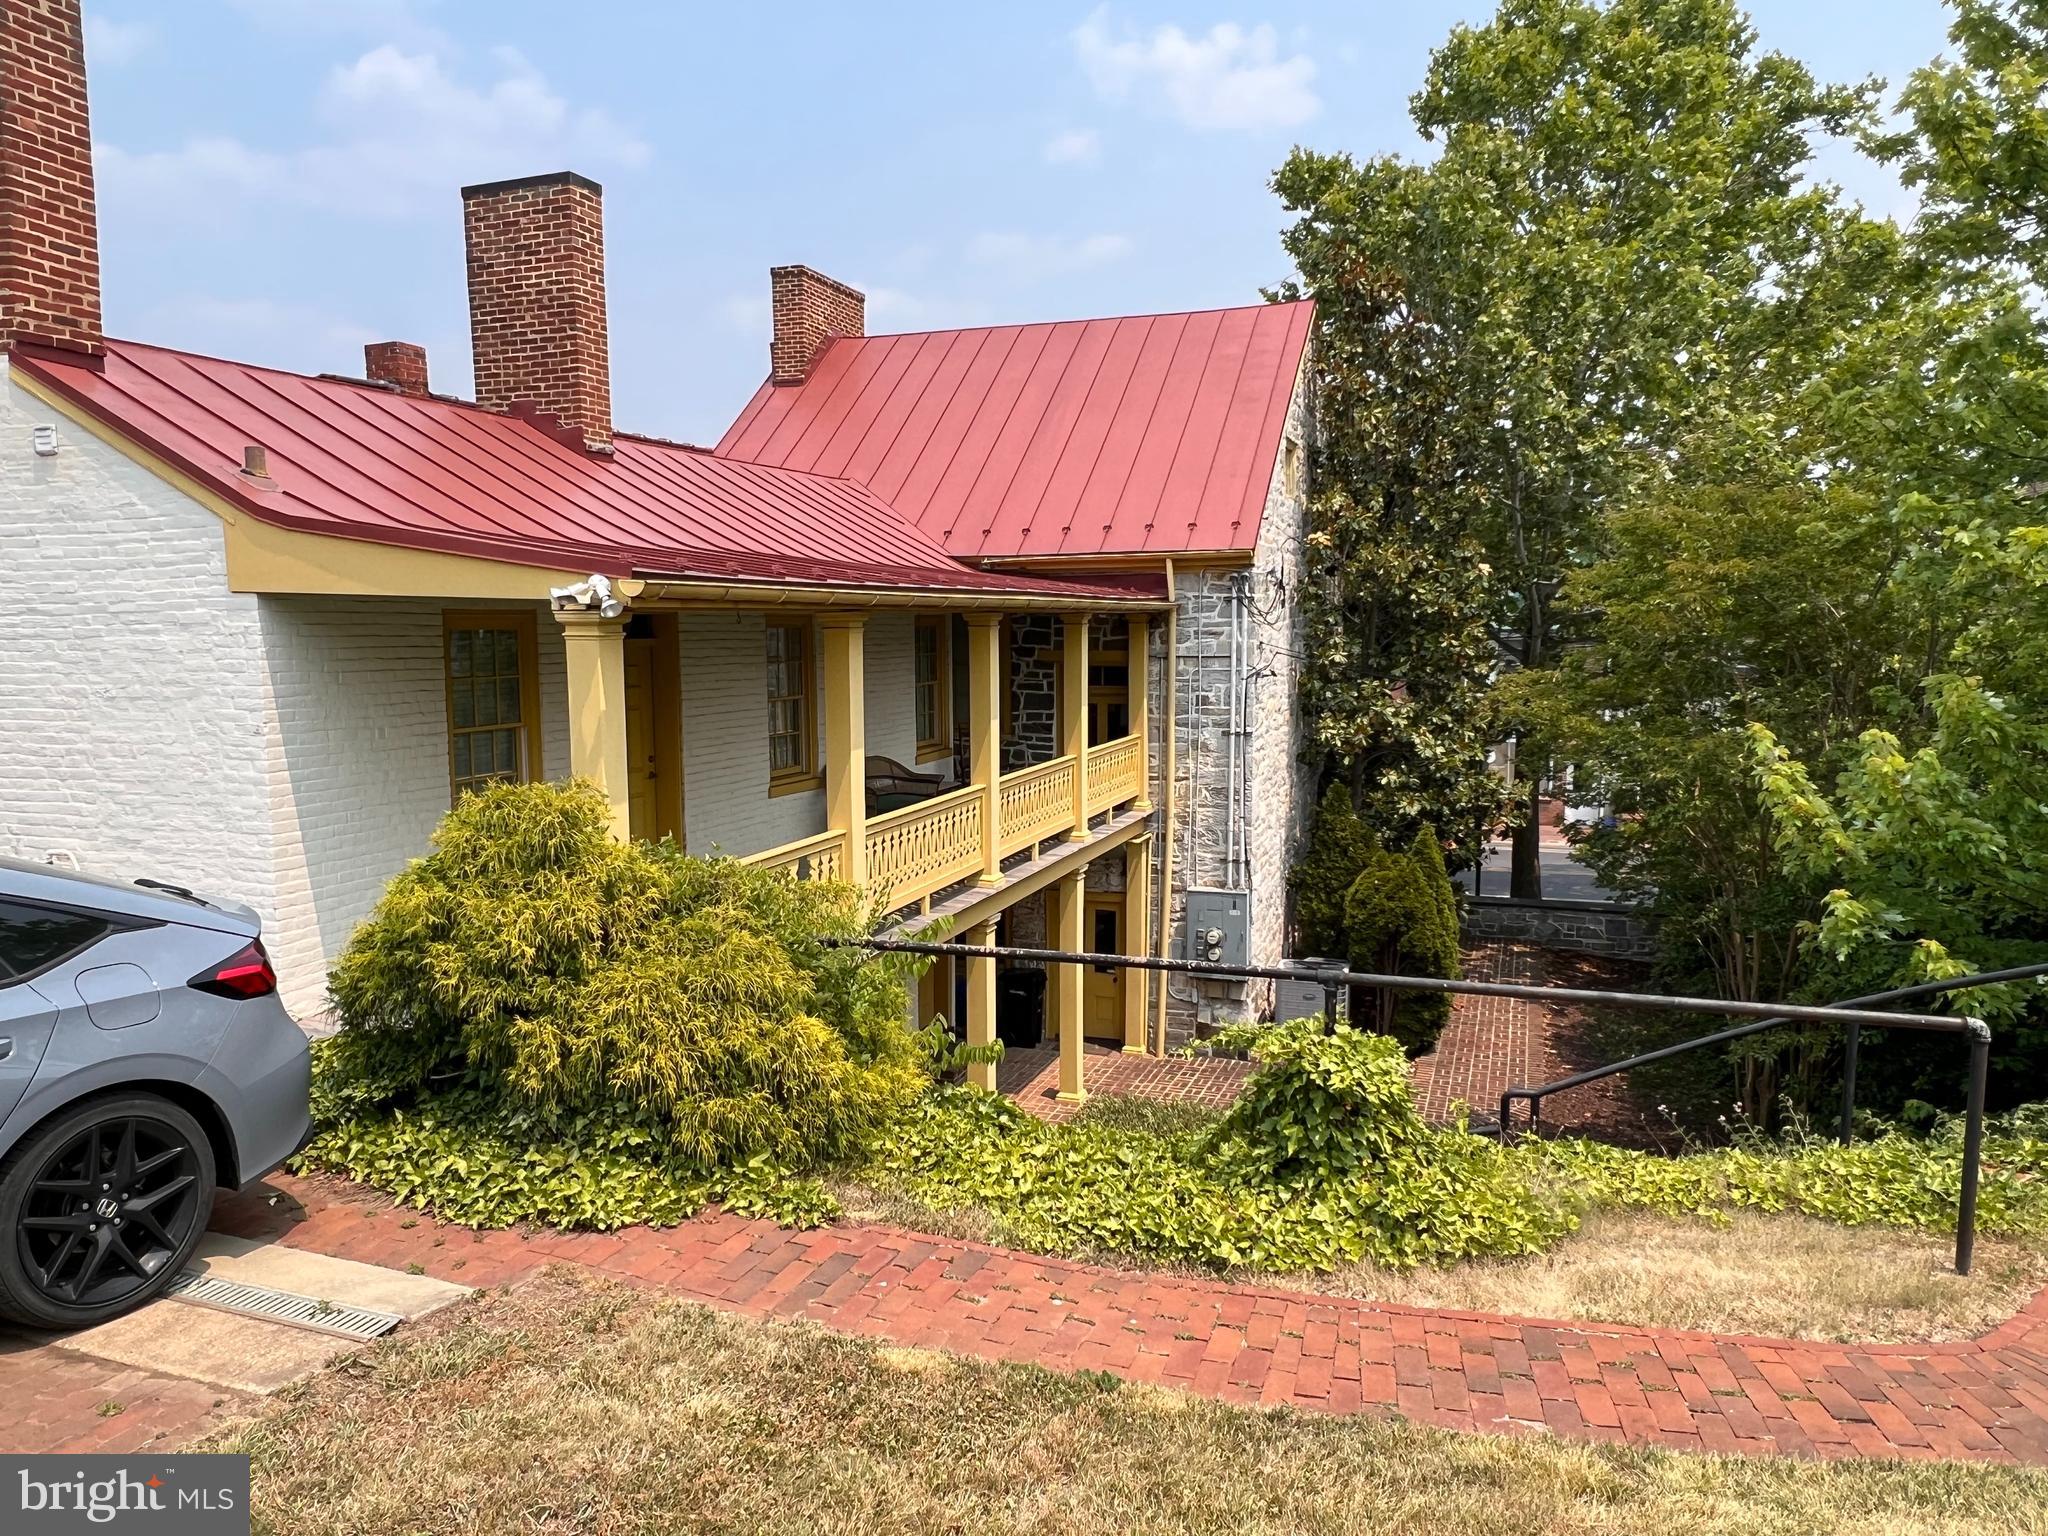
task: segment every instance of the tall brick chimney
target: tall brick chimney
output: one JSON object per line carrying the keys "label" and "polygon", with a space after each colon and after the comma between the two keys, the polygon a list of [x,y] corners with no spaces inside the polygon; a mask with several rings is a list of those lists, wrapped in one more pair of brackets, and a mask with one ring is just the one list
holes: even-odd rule
{"label": "tall brick chimney", "polygon": [[416,343],[388,341],[365,344],[365,375],[372,381],[392,386],[401,393],[412,396],[425,396],[429,391],[426,349]]}
{"label": "tall brick chimney", "polygon": [[80,0],[7,0],[0,8],[0,349],[29,341],[95,356],[104,350],[94,186]]}
{"label": "tall brick chimney", "polygon": [[528,401],[579,433],[589,449],[608,452],[612,441],[601,187],[576,173],[563,172],[466,187],[462,190],[477,403],[502,411]]}
{"label": "tall brick chimney", "polygon": [[774,330],[771,342],[771,381],[777,385],[802,383],[823,344],[834,336],[864,336],[865,294],[801,264],[770,268]]}

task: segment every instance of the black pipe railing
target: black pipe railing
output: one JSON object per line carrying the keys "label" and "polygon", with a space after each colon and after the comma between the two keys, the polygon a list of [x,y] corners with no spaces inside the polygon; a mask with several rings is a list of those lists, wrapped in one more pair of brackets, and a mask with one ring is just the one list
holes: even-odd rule
{"label": "black pipe railing", "polygon": [[1682,1054],[1793,1024],[1819,1020],[1845,1025],[1844,1083],[1836,1138],[1845,1146],[1852,1140],[1861,1033],[1865,1025],[1962,1033],[1968,1037],[1964,1159],[1957,1236],[1957,1273],[1969,1274],[1973,1255],[1991,1035],[1984,1021],[1968,1016],[1900,1014],[1874,1006],[2048,975],[2048,964],[2035,964],[1916,984],[1811,1008],[1781,1008],[1773,1017],[1680,1042],[1534,1087],[1510,1087],[1500,1097],[1498,1133],[1504,1143],[1512,1133],[1513,1102],[1527,1102],[1531,1128],[1540,1123],[1542,1102],[1548,1096]]}
{"label": "black pipe railing", "polygon": [[1515,1097],[1531,1098],[1531,1125],[1536,1124],[1541,1096],[1695,1049],[1799,1022],[1914,1029],[1966,1035],[1970,1052],[1964,1157],[1956,1236],[1956,1270],[1967,1275],[1973,1258],[1990,1039],[1989,1025],[1975,1017],[1905,1013],[1869,1008],[1866,1003],[2048,973],[2048,966],[2030,967],[1914,987],[1834,1005],[1786,1005],[1732,1000],[1367,973],[1336,967],[1234,965],[1164,958],[872,937],[845,943],[876,951],[965,958],[1101,966],[1232,979],[1262,979],[1311,982],[1324,988],[1326,1017],[1334,1024],[1337,989],[1348,986],[1515,999],[1551,1003],[1558,1001],[1751,1018],[1754,1022],[1671,1046],[1534,1089],[1512,1088],[1502,1095],[1499,1137],[1504,1144],[1510,1136],[1510,1104]]}

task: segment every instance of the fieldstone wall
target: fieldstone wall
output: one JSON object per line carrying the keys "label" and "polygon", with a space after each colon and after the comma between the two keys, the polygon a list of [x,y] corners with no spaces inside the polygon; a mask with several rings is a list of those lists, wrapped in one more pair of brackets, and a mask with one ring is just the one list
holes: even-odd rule
{"label": "fieldstone wall", "polygon": [[1619,903],[1524,899],[1480,896],[1465,898],[1462,927],[1468,938],[1512,940],[1545,948],[1647,962],[1655,957],[1656,947],[1648,930],[1634,909]]}
{"label": "fieldstone wall", "polygon": [[[1168,954],[1185,957],[1185,892],[1190,888],[1244,889],[1250,894],[1250,963],[1269,966],[1284,959],[1288,872],[1305,839],[1313,789],[1302,755],[1298,662],[1305,644],[1300,592],[1304,573],[1306,501],[1298,474],[1290,485],[1288,442],[1306,463],[1312,418],[1305,384],[1295,392],[1280,453],[1272,467],[1258,545],[1250,567],[1196,569],[1177,576],[1179,709],[1177,723],[1175,862]],[[1168,1036],[1182,1040],[1215,1026],[1271,1014],[1272,983],[1168,977]],[[1235,854],[1231,848],[1233,690],[1238,694],[1236,813],[1242,827]],[[1245,646],[1233,675],[1231,638],[1233,619],[1242,616]]]}
{"label": "fieldstone wall", "polygon": [[1003,730],[1003,771],[1012,772],[1058,756],[1056,705],[1057,653],[1061,647],[1058,616],[1050,614],[1019,614],[1010,619],[1010,717]]}

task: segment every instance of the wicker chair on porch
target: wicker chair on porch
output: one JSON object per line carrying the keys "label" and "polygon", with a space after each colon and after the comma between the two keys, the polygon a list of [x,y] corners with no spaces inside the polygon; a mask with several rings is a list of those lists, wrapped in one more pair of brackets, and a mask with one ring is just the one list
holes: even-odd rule
{"label": "wicker chair on porch", "polygon": [[920,773],[886,756],[873,755],[866,759],[865,791],[868,815],[876,815],[934,798],[943,791],[946,781],[943,773]]}

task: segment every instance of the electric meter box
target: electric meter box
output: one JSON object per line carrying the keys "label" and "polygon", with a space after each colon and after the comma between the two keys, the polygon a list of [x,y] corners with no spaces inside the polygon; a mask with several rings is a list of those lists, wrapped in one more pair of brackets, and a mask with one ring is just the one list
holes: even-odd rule
{"label": "electric meter box", "polygon": [[1192,888],[1186,894],[1187,958],[1191,961],[1239,966],[1249,964],[1249,894],[1241,890]]}

